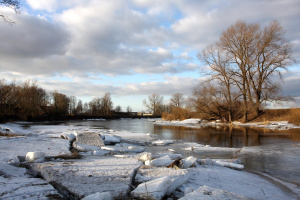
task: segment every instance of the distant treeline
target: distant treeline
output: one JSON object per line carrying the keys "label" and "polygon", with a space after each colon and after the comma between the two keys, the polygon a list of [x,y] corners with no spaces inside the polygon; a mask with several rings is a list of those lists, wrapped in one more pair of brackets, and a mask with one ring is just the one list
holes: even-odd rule
{"label": "distant treeline", "polygon": [[132,117],[136,117],[138,113],[133,113],[130,106],[127,107],[125,112],[122,112],[122,108],[118,105],[114,110],[110,93],[106,93],[103,97],[97,97],[88,102],[83,103],[79,98],[79,100],[74,96],[68,96],[57,91],[49,92],[37,85],[37,83],[29,80],[28,81],[16,83],[17,82],[8,83],[3,78],[0,82],[0,121],[4,122],[12,120],[37,121],[44,120],[56,120],[73,119],[96,118],[109,118]]}

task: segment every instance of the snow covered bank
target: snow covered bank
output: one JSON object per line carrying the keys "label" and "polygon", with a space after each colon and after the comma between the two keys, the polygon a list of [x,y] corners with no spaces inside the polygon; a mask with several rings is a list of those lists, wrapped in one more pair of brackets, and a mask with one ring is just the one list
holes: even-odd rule
{"label": "snow covered bank", "polygon": [[[199,119],[187,119],[181,121],[177,120],[171,121],[159,120],[155,122],[154,123],[154,124],[166,126],[177,126],[196,127],[219,126],[227,126],[230,124],[226,123],[221,123],[220,120],[212,121],[203,120]],[[300,126],[295,125],[290,123],[287,121],[272,121],[268,122],[260,122],[250,123],[232,122],[231,125],[238,127],[253,127],[260,128],[275,129],[284,130],[291,129],[300,128]]]}

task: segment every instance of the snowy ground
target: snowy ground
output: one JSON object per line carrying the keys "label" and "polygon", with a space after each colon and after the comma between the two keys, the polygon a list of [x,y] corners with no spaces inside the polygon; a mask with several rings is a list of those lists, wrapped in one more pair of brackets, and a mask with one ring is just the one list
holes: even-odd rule
{"label": "snowy ground", "polygon": [[[167,195],[171,199],[181,199],[185,200],[194,199],[243,199],[298,199],[300,195],[299,185],[282,181],[264,174],[255,174],[243,171],[243,164],[237,160],[197,159],[192,156],[185,158],[170,148],[175,141],[156,141],[148,134],[140,134],[125,132],[119,132],[112,130],[90,129],[86,127],[79,127],[56,125],[31,125],[25,129],[21,123],[0,124],[2,132],[8,132],[17,134],[17,136],[9,137],[0,137],[0,199],[56,199],[69,197],[73,199],[96,199],[93,197],[132,198],[159,199]],[[88,144],[73,143],[81,152],[82,158],[68,160],[53,157],[65,154],[71,155],[69,149],[71,140],[75,139],[78,133],[88,133],[90,132],[100,134],[105,146],[93,146]],[[188,152],[224,152],[231,156],[253,153],[260,153],[250,148],[218,148],[192,143],[184,143],[179,147]],[[23,162],[27,152],[44,152],[46,157],[38,162]],[[143,152],[148,146],[152,148],[165,149],[164,153]],[[35,174],[40,174],[43,178],[36,178]],[[167,164],[174,168],[166,168]],[[26,165],[29,169],[21,167]]]}

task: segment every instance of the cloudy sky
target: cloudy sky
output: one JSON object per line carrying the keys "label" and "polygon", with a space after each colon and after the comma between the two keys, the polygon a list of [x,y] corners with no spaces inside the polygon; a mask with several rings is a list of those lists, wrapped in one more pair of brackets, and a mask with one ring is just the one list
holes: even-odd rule
{"label": "cloudy sky", "polygon": [[[191,94],[193,88],[204,78],[202,73],[203,67],[197,59],[197,54],[206,46],[215,42],[223,31],[238,20],[243,20],[248,23],[259,23],[262,27],[274,20],[278,20],[286,31],[286,37],[294,46],[294,58],[300,63],[300,0],[294,0],[171,0],[21,0],[21,14],[17,15],[9,9],[1,8],[1,12],[15,20],[16,24],[10,25],[0,20],[0,76],[8,81],[22,81],[28,79],[37,81],[38,85],[50,91],[57,90],[62,93],[75,96],[84,101],[88,101],[95,97],[102,97],[106,92],[110,92],[115,106],[120,104],[124,111],[129,104],[135,111],[145,110],[142,102],[149,94],[156,93],[163,95],[166,104],[171,94],[179,92],[187,96]],[[299,64],[294,64],[284,75],[283,94],[294,96],[300,103],[300,71]]]}

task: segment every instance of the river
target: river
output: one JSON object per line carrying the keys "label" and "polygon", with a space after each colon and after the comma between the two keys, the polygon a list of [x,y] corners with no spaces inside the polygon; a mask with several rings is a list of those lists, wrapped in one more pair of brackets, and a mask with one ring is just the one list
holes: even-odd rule
{"label": "river", "polygon": [[[179,153],[186,155],[191,153],[182,150],[183,145],[187,143],[196,143],[218,147],[241,148],[252,149],[254,153],[242,154],[237,157],[244,163],[246,171],[260,172],[282,180],[286,182],[292,182],[300,187],[300,129],[286,130],[282,131],[276,130],[270,130],[254,128],[240,128],[218,127],[193,128],[187,127],[154,125],[153,122],[143,119],[125,119],[123,120],[91,121],[86,120],[80,121],[63,122],[68,125],[85,126],[100,129],[110,129],[118,131],[127,131],[137,133],[151,133],[155,138],[159,139],[176,140],[176,144],[172,145],[172,149]],[[232,158],[232,156],[225,153],[195,154],[192,155],[198,158],[217,158],[221,159],[228,158]],[[159,152],[166,149],[166,147],[150,147],[146,150],[153,152]]]}

